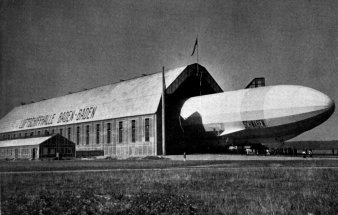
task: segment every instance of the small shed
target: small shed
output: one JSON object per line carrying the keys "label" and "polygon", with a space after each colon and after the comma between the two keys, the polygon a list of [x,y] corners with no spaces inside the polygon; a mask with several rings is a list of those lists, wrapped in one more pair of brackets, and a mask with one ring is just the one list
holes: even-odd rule
{"label": "small shed", "polygon": [[75,157],[75,144],[59,134],[54,134],[56,135],[49,136],[30,138],[19,139],[0,141],[0,159],[28,159],[33,160],[45,158],[54,158]]}

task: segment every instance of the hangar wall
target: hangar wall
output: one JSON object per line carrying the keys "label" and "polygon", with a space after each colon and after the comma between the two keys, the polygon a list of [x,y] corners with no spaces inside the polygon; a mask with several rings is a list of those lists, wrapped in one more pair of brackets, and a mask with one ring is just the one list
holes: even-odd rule
{"label": "hangar wall", "polygon": [[58,126],[14,132],[13,132],[2,135],[2,139],[28,138],[33,137],[40,137],[48,135],[59,134],[76,144],[77,157],[96,156],[101,156],[122,157],[156,155],[156,130],[155,121],[156,115],[147,115],[143,116],[139,116],[116,119],[109,119],[101,121],[73,124],[65,126]]}
{"label": "hangar wall", "polygon": [[[156,146],[156,115],[147,115],[145,116],[129,117],[121,119],[117,119],[109,121],[104,122],[105,126],[105,130],[102,137],[103,143],[104,155],[112,157],[116,156],[121,157],[144,156],[157,155]],[[112,141],[108,144],[108,128],[107,126],[109,122],[113,125],[112,132]],[[122,121],[123,126],[122,137],[120,136],[121,132],[119,127]],[[83,146],[80,146],[79,149],[80,151]]]}

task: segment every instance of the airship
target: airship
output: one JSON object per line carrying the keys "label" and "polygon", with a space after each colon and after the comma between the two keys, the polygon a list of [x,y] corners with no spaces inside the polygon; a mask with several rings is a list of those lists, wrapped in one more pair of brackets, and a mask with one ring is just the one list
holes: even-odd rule
{"label": "airship", "polygon": [[308,87],[293,85],[276,85],[245,89],[201,96],[192,97],[185,101],[180,112],[180,122],[183,132],[192,136],[203,136],[220,138],[230,143],[241,144],[259,143],[263,144],[274,143],[282,143],[325,122],[333,113],[335,109],[335,104],[333,100],[323,93]]}

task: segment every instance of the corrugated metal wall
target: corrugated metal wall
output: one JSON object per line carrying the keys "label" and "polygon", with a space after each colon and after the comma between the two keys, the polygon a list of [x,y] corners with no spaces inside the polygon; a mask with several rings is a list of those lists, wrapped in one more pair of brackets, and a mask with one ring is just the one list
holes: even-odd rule
{"label": "corrugated metal wall", "polygon": [[[156,144],[155,133],[155,115],[147,115],[149,116],[130,117],[122,119],[111,120],[112,126],[112,143],[103,143],[104,151],[104,155],[111,157],[134,157],[143,156],[156,155],[156,151],[155,148]],[[149,141],[145,140],[145,118],[149,118],[150,125],[149,128]],[[119,127],[119,122],[123,122],[122,141],[123,142],[119,142],[119,134],[120,136]],[[135,120],[135,142],[132,142],[132,120]],[[106,125],[104,131],[104,140],[107,140],[107,129]]]}

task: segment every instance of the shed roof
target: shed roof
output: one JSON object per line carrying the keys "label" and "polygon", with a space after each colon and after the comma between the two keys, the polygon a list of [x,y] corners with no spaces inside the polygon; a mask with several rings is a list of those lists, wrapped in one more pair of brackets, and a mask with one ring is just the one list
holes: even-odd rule
{"label": "shed roof", "polygon": [[44,142],[52,137],[53,136],[47,136],[43,137],[29,138],[22,139],[18,139],[8,140],[0,141],[0,148],[9,147],[27,146],[31,146],[38,145]]}
{"label": "shed roof", "polygon": [[[16,107],[0,120],[0,133],[40,128],[54,126],[58,126],[76,123],[101,120],[113,118],[119,118],[123,117],[150,114],[156,113],[160,101],[162,89],[162,76],[160,72],[154,74],[145,76],[117,83],[63,96],[50,99],[34,103]],[[171,70],[165,72],[165,80],[167,88],[187,67],[182,67]]]}

